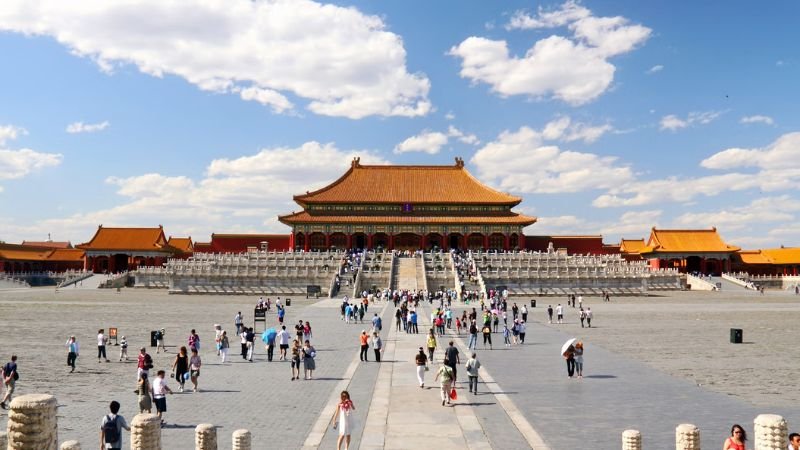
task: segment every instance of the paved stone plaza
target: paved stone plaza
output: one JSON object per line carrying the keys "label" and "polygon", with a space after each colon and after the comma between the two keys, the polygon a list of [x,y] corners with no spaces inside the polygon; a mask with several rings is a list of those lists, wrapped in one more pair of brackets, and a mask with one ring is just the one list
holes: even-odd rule
{"label": "paved stone plaza", "polygon": [[[593,448],[619,449],[621,432],[628,427],[642,430],[645,448],[671,448],[675,427],[682,422],[699,425],[704,447],[719,445],[735,421],[752,431],[752,421],[758,413],[779,413],[789,421],[791,432],[800,429],[800,396],[795,388],[797,349],[794,331],[800,317],[800,301],[792,295],[768,292],[765,297],[724,293],[675,293],[662,297],[615,299],[607,305],[592,297],[583,302],[595,312],[594,329],[581,329],[574,309],[567,308],[566,325],[547,325],[545,307],[566,299],[538,299],[538,308],[531,308],[526,345],[506,349],[499,334],[493,335],[495,350],[477,350],[485,371],[477,396],[468,395],[459,382],[459,399],[453,407],[441,407],[432,367],[423,390],[416,386],[412,357],[429,323],[429,309],[426,305],[419,336],[394,332],[393,308],[381,304],[371,307],[365,320],[377,311],[384,317],[385,362],[358,362],[358,334],[370,325],[344,325],[339,319],[338,300],[293,298],[285,320],[289,327],[299,319],[311,321],[318,358],[314,381],[292,381],[288,362],[268,362],[261,345],[252,364],[238,357],[238,339],[231,339],[231,363],[221,365],[213,348],[213,323],[220,323],[232,333],[234,314],[240,309],[250,325],[255,297],[168,296],[165,292],[129,289],[123,291],[30,289],[0,292],[0,353],[4,362],[12,352],[19,355],[20,379],[16,393],[51,393],[59,400],[59,440],[79,439],[86,449],[96,444],[100,420],[113,398],[123,403],[121,412],[129,421],[135,414],[136,348],[149,344],[149,330],[165,328],[169,354],[153,354],[156,368],[169,370],[177,346],[184,345],[191,327],[201,335],[202,372],[199,393],[178,393],[168,398],[167,427],[163,429],[164,449],[192,449],[195,425],[207,422],[219,426],[221,448],[230,448],[230,434],[237,428],[251,429],[255,448],[335,448],[336,434],[327,426],[337,393],[345,387],[352,393],[359,425],[350,448],[409,448],[423,445],[439,448],[580,448],[591,442]],[[118,347],[109,346],[110,363],[97,363],[95,334],[101,328],[117,327],[130,341],[130,362],[118,362]],[[558,349],[571,336],[581,337],[586,344],[584,380],[568,379]],[[71,333],[77,336],[81,346],[76,373],[69,374],[64,343]],[[728,329],[743,328],[745,344],[729,344]],[[7,412],[0,411],[0,426],[5,427]],[[274,313],[267,318],[269,326],[277,322]],[[465,342],[458,342],[464,357]],[[169,384],[177,392],[175,380]]]}

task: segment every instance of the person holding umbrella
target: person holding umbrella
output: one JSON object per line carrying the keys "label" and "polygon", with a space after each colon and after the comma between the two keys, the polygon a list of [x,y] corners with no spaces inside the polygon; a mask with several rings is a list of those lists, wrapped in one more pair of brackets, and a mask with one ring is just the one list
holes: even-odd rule
{"label": "person holding umbrella", "polygon": [[275,340],[277,333],[274,328],[269,328],[263,332],[261,338],[265,345],[267,352],[267,358],[270,363],[273,359]]}
{"label": "person holding umbrella", "polygon": [[575,368],[575,344],[577,340],[576,338],[571,338],[562,346],[561,353],[565,359],[567,364],[568,377],[571,378],[574,376]]}

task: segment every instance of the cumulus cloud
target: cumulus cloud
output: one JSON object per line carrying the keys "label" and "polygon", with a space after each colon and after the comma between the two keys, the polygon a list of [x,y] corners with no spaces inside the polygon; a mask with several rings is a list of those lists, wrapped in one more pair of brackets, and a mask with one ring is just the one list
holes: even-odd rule
{"label": "cumulus cloud", "polygon": [[522,193],[555,193],[576,192],[594,189],[607,189],[633,179],[633,174],[629,167],[618,165],[615,157],[602,156],[595,154],[564,150],[555,145],[548,145],[546,141],[561,138],[570,125],[564,126],[565,121],[561,117],[556,125],[552,122],[545,126],[545,131],[540,131],[524,126],[516,131],[504,131],[493,141],[488,143],[477,151],[471,161],[477,168],[482,178],[504,190]]}
{"label": "cumulus cloud", "polygon": [[654,65],[645,72],[648,74],[654,74],[663,70],[665,66],[661,65]]}
{"label": "cumulus cloud", "polygon": [[567,1],[558,10],[548,11],[540,8],[535,16],[522,11],[515,12],[506,29],[536,29],[561,27],[566,26],[571,33],[569,37],[552,35],[538,41],[522,56],[512,56],[506,41],[471,36],[449,50],[449,55],[461,58],[461,76],[475,83],[483,82],[489,85],[492,91],[502,96],[525,95],[537,98],[554,98],[576,106],[591,102],[610,88],[616,68],[608,61],[612,57],[627,53],[642,45],[650,36],[651,30],[644,26],[630,24],[625,17],[596,17],[586,8],[574,1]]}
{"label": "cumulus cloud", "polygon": [[695,125],[707,125],[721,116],[722,112],[718,111],[707,111],[705,112],[690,112],[686,118],[684,119],[672,114],[662,117],[660,124],[660,129],[663,130],[675,131]]}
{"label": "cumulus cloud", "polygon": [[176,75],[204,90],[239,94],[241,98],[263,103],[279,113],[290,110],[289,93],[307,101],[306,109],[318,114],[356,119],[368,116],[422,116],[433,109],[427,97],[431,84],[424,74],[409,72],[406,66],[406,54],[401,37],[389,31],[382,18],[365,14],[353,7],[344,7],[307,0],[206,0],[202,2],[183,2],[172,0],[141,0],[134,3],[97,0],[66,2],[58,0],[5,0],[0,11],[0,31],[52,37],[76,55],[92,59],[103,71],[111,73],[124,64],[134,65],[142,72],[153,76]]}
{"label": "cumulus cloud", "polygon": [[71,134],[82,133],[91,133],[104,130],[111,124],[107,121],[104,121],[99,123],[91,124],[86,124],[82,122],[78,121],[70,124],[66,127],[66,132]]}
{"label": "cumulus cloud", "polygon": [[[7,180],[23,178],[31,173],[45,168],[57,166],[62,163],[63,157],[61,154],[45,153],[26,148],[16,150],[5,147],[9,141],[15,140],[19,137],[27,134],[27,131],[23,128],[12,125],[0,125],[0,180]],[[4,191],[1,185],[0,187],[0,192]]]}
{"label": "cumulus cloud", "polygon": [[430,154],[436,154],[449,142],[450,138],[454,138],[465,144],[472,145],[479,145],[480,142],[476,135],[463,132],[454,126],[450,125],[446,133],[426,130],[417,135],[408,138],[394,147],[394,154],[413,152],[422,152]]}
{"label": "cumulus cloud", "polygon": [[721,229],[733,231],[750,228],[754,225],[781,222],[789,223],[795,221],[795,212],[800,211],[800,203],[788,195],[760,198],[752,201],[746,205],[708,212],[686,213],[675,219],[675,225],[693,228],[715,226]]}
{"label": "cumulus cloud", "polygon": [[771,117],[763,115],[755,115],[751,116],[745,116],[740,119],[740,123],[747,124],[759,124],[757,123],[768,125],[774,125],[774,121]]}

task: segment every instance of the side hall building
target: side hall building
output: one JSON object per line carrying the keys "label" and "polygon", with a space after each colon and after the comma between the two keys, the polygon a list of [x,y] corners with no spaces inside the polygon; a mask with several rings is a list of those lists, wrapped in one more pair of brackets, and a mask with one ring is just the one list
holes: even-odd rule
{"label": "side hall building", "polygon": [[305,251],[335,248],[340,249],[354,248],[411,250],[440,248],[513,250],[527,247],[522,229],[536,222],[536,218],[514,212],[513,208],[521,202],[521,198],[495,190],[479,181],[467,171],[461,158],[456,158],[454,166],[438,166],[361,165],[359,158],[354,158],[349,170],[333,183],[318,190],[294,196],[294,201],[301,207],[301,211],[279,216],[279,221],[291,227],[290,248]]}

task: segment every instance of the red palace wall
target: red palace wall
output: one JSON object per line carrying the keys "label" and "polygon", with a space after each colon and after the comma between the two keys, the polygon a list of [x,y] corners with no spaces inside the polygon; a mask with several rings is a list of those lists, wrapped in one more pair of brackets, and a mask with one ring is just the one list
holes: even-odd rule
{"label": "red palace wall", "polygon": [[260,248],[263,241],[268,242],[268,249],[278,251],[286,251],[290,249],[290,243],[291,235],[287,234],[265,235],[230,235],[226,236],[212,235],[212,239],[210,245],[210,249],[195,244],[195,252],[237,253],[245,252],[250,247]]}
{"label": "red palace wall", "polygon": [[528,250],[546,252],[551,241],[555,250],[566,247],[568,254],[603,254],[608,253],[604,248],[601,236],[574,237],[570,236],[525,236],[525,248]]}

